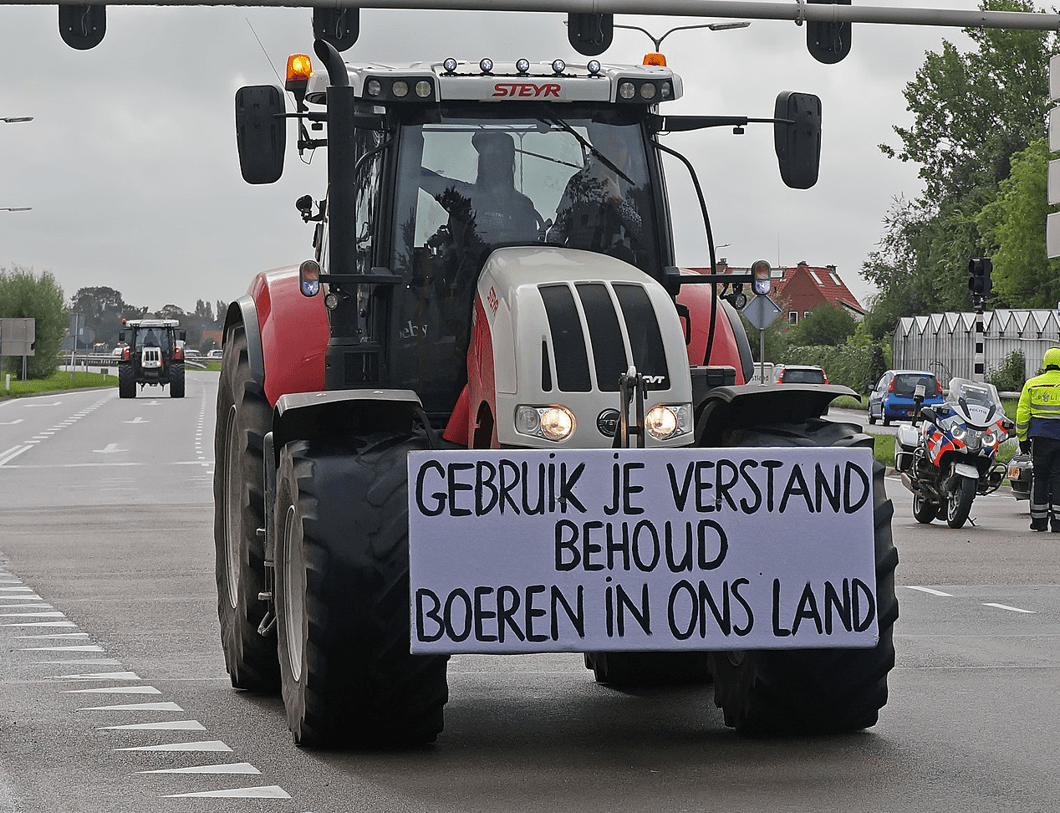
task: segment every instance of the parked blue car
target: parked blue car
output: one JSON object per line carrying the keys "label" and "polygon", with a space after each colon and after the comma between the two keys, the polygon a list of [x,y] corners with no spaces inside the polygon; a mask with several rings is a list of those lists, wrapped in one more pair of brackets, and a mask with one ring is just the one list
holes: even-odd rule
{"label": "parked blue car", "polygon": [[943,389],[935,375],[927,371],[907,370],[887,370],[879,380],[868,398],[868,421],[870,425],[879,420],[886,426],[893,420],[912,420],[916,413],[916,404],[913,397],[916,386],[923,382],[925,390],[923,405],[934,405],[943,403]]}

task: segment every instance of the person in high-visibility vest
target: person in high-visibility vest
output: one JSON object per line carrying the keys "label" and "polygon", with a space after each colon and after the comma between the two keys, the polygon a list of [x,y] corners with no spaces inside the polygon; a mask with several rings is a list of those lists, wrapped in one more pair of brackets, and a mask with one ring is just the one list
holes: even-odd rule
{"label": "person in high-visibility vest", "polygon": [[1030,511],[1031,515],[1031,530],[1044,531],[1049,527],[1052,532],[1060,532],[1060,346],[1046,350],[1043,359],[1044,373],[1027,381],[1022,390],[1017,409],[1016,429],[1020,452],[1032,454],[1033,474]]}

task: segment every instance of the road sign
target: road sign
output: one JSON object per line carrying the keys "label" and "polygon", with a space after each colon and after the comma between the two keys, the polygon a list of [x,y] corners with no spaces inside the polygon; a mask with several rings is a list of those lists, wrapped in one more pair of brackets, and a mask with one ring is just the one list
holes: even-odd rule
{"label": "road sign", "polygon": [[0,356],[18,357],[23,356],[34,356],[35,330],[35,318],[1,318],[0,323]]}
{"label": "road sign", "polygon": [[756,329],[763,330],[769,326],[781,313],[780,309],[767,294],[754,297],[741,312]]}

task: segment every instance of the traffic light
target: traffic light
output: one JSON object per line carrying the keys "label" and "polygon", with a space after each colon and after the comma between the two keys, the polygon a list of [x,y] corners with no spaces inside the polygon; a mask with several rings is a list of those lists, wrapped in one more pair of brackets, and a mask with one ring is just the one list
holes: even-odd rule
{"label": "traffic light", "polygon": [[65,43],[76,50],[87,50],[93,48],[102,41],[106,30],[106,9],[104,5],[58,5],[58,22],[60,34]]}
{"label": "traffic light", "polygon": [[339,51],[345,51],[355,43],[359,35],[359,8],[333,8],[315,7],[313,11],[313,30],[315,38],[325,40],[331,44]]}
{"label": "traffic light", "polygon": [[[807,47],[811,55],[818,61],[825,64],[834,64],[840,61],[849,54],[851,46],[851,23],[819,22],[812,21],[807,23]],[[806,0],[811,4],[827,4],[850,5],[852,0]]]}
{"label": "traffic light", "polygon": [[586,56],[598,56],[609,48],[613,40],[614,30],[612,14],[568,13],[568,38],[571,45],[579,54]]}
{"label": "traffic light", "polygon": [[974,258],[969,260],[968,267],[968,288],[973,297],[980,296],[984,298],[990,294],[992,285],[991,281],[992,261],[987,258]]}

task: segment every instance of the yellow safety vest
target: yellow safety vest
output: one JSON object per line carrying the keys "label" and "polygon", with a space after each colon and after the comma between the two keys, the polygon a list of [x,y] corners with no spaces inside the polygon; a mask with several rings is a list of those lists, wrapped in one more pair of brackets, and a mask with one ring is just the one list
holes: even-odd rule
{"label": "yellow safety vest", "polygon": [[1023,441],[1037,437],[1046,437],[1060,439],[1060,370],[1051,369],[1040,375],[1028,380],[1024,385],[1018,404],[1016,418],[1016,429],[1018,440]]}

